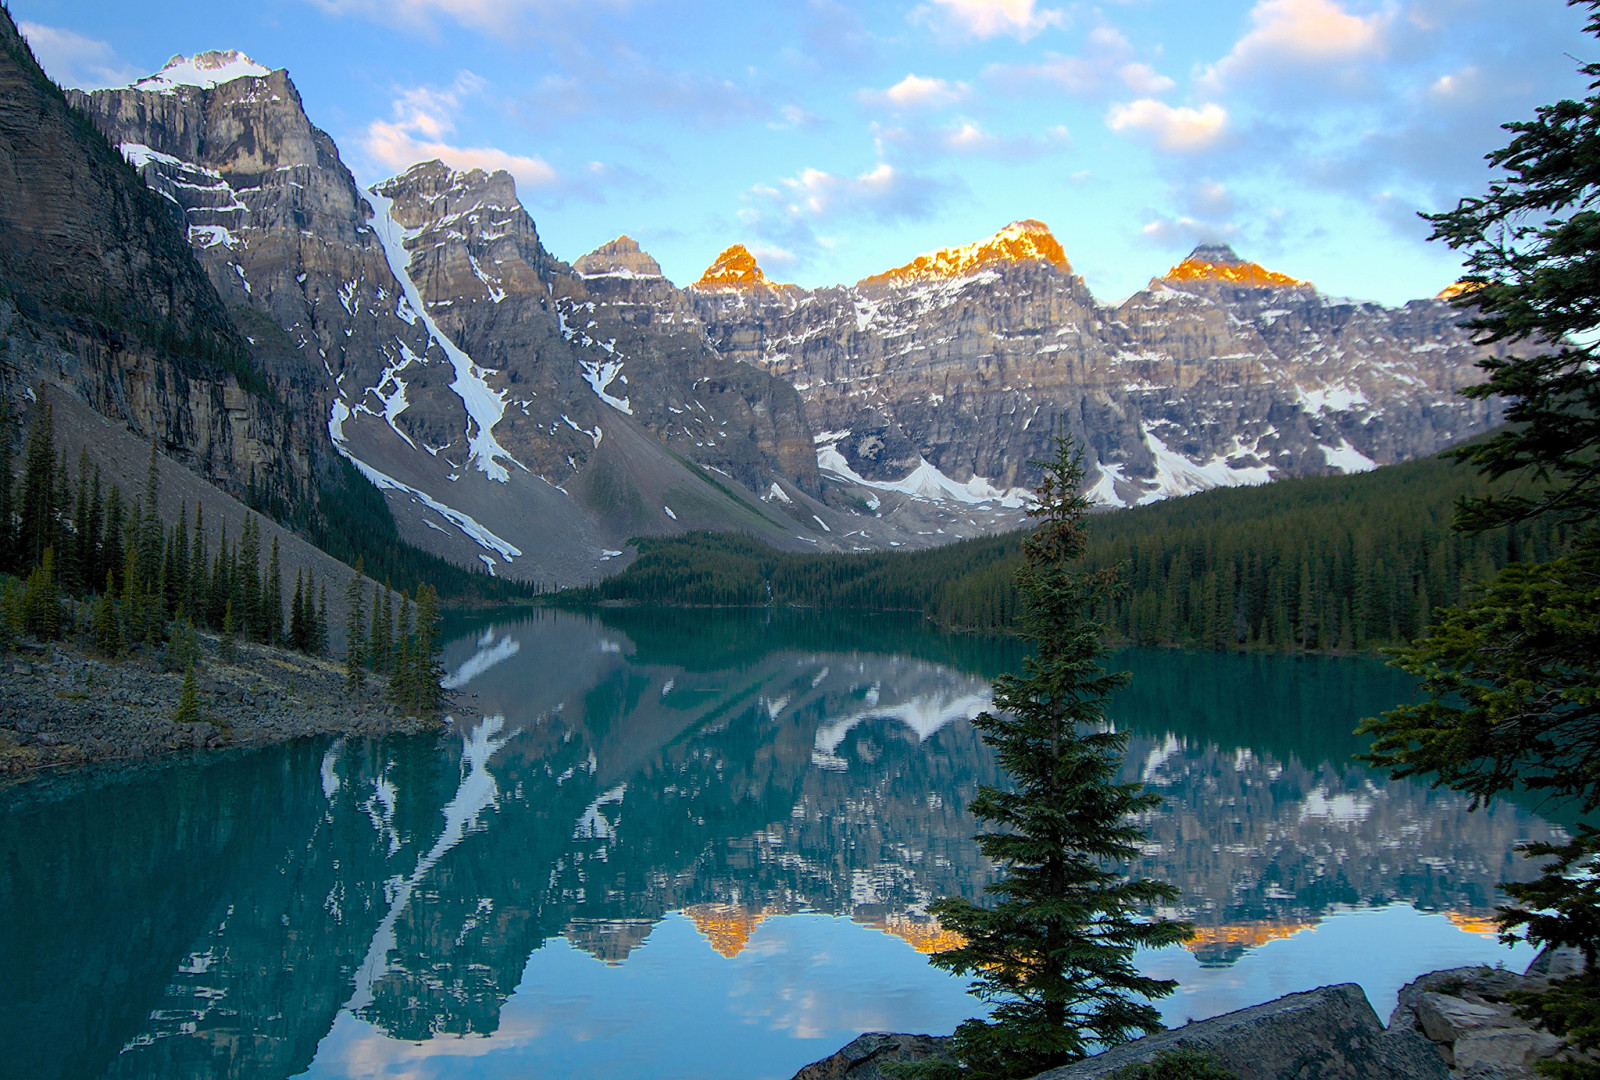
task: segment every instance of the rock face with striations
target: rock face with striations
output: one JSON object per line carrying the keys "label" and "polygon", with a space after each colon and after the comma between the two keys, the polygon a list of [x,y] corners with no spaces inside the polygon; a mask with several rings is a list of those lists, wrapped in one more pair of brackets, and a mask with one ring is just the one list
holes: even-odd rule
{"label": "rock face with striations", "polygon": [[237,494],[252,484],[265,491],[292,489],[309,474],[303,435],[271,400],[240,385],[252,359],[250,346],[195,258],[169,208],[89,125],[42,72],[9,16],[0,11],[0,329],[0,390],[13,401],[42,381],[55,382]]}
{"label": "rock face with striations", "polygon": [[1204,247],[1120,306],[1104,306],[1092,296],[1046,225],[1028,219],[967,247],[939,250],[852,286],[807,291],[771,283],[743,248],[729,249],[692,289],[697,310],[720,351],[793,380],[805,398],[825,472],[887,483],[928,468],[971,489],[1000,492],[1029,483],[1027,462],[1041,456],[1060,422],[1089,447],[1093,498],[1106,505],[1127,505],[1216,486],[1261,483],[1278,476],[1355,471],[1424,454],[1492,425],[1496,409],[1455,395],[1479,377],[1472,365],[1485,354],[1457,324],[1460,314],[1440,300],[1421,300],[1398,309],[1327,298],[1309,285],[1242,260],[1225,247]]}

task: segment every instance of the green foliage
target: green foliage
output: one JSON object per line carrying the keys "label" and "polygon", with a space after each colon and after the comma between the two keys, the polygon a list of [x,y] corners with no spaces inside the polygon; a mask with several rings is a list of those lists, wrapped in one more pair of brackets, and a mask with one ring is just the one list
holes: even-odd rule
{"label": "green foliage", "polygon": [[[1600,62],[1579,67],[1590,80],[1591,95],[1581,101],[1565,100],[1538,108],[1534,119],[1503,125],[1515,138],[1487,158],[1496,175],[1486,195],[1462,198],[1453,211],[1425,216],[1433,227],[1432,237],[1467,255],[1468,272],[1463,280],[1475,286],[1456,301],[1475,316],[1468,325],[1484,331],[1483,341],[1509,343],[1515,353],[1480,363],[1488,379],[1463,392],[1478,399],[1497,395],[1507,402],[1508,426],[1486,441],[1460,449],[1455,456],[1494,478],[1525,471],[1542,484],[1538,492],[1493,493],[1470,500],[1462,509],[1462,523],[1480,529],[1553,512],[1570,520],[1589,520],[1600,512],[1600,369],[1593,331],[1600,323],[1600,147],[1600,92]],[[1586,32],[1600,37],[1600,2],[1569,0],[1575,6],[1590,8]]]}
{"label": "green foliage", "polygon": [[1434,774],[1437,784],[1470,793],[1477,805],[1521,786],[1562,799],[1578,799],[1586,812],[1600,806],[1600,677],[1593,660],[1600,652],[1600,533],[1590,533],[1568,555],[1546,564],[1519,564],[1508,567],[1466,605],[1448,610],[1430,635],[1399,655],[1395,663],[1421,680],[1422,698],[1362,724],[1361,732],[1376,736],[1367,760],[1397,777]]}
{"label": "green foliage", "polygon": [[202,721],[205,717],[199,697],[198,687],[194,667],[190,665],[185,674],[180,693],[180,700],[170,719],[176,723],[193,723]]}
{"label": "green foliage", "polygon": [[29,573],[21,602],[22,630],[43,641],[56,640],[61,634],[61,607],[60,594],[54,571],[54,548],[46,547],[43,552],[41,562]]}
{"label": "green foliage", "polygon": [[1159,1014],[1146,999],[1169,995],[1177,983],[1142,976],[1131,962],[1137,949],[1180,943],[1193,933],[1186,923],[1143,917],[1154,906],[1176,900],[1178,890],[1166,883],[1126,878],[1119,867],[1136,858],[1146,834],[1132,819],[1160,803],[1160,796],[1114,780],[1126,751],[1127,735],[1109,728],[1105,706],[1127,677],[1104,672],[1101,628],[1090,615],[1116,588],[1115,570],[1076,571],[1085,547],[1082,459],[1063,437],[1037,491],[1039,528],[1026,539],[1018,577],[1022,635],[1036,645],[1021,674],[1004,674],[993,682],[996,710],[972,721],[1012,782],[1009,789],[983,785],[968,809],[996,829],[977,837],[981,851],[998,865],[1001,877],[987,888],[997,902],[987,908],[956,897],[940,900],[929,909],[966,943],[934,955],[931,962],[956,974],[974,976],[970,991],[993,1006],[990,1020],[966,1020],[955,1030],[953,1060],[929,1061],[926,1074],[948,1073],[958,1063],[962,1077],[1026,1077],[1085,1056],[1093,1047],[1112,1045],[1161,1028]]}
{"label": "green foliage", "polygon": [[444,693],[440,685],[444,671],[438,660],[440,628],[439,602],[437,592],[424,584],[419,592],[413,626],[413,609],[409,599],[403,599],[399,630],[391,654],[390,675],[385,693],[386,699],[407,715],[425,718],[437,716],[444,708]]}
{"label": "green foliage", "polygon": [[[1371,650],[1406,641],[1427,627],[1434,606],[1458,602],[1467,586],[1520,559],[1550,559],[1565,549],[1570,529],[1556,522],[1530,521],[1493,534],[1464,536],[1450,528],[1457,499],[1486,490],[1485,481],[1438,458],[1388,467],[1358,476],[1291,479],[1258,488],[1220,490],[1086,519],[1085,568],[1123,567],[1124,588],[1102,610],[1113,642],[1223,649],[1345,652]],[[639,556],[623,573],[594,587],[560,594],[568,602],[626,601],[731,606],[773,603],[823,607],[921,611],[946,629],[1014,631],[1020,610],[1014,577],[1021,560],[1021,535],[970,540],[926,551],[849,554],[779,553],[748,537],[692,533],[681,537],[638,540]]]}
{"label": "green foliage", "polygon": [[1111,1074],[1106,1080],[1239,1080],[1237,1075],[1223,1066],[1215,1054],[1201,1051],[1179,1049],[1157,1053],[1150,1061],[1127,1066]]}

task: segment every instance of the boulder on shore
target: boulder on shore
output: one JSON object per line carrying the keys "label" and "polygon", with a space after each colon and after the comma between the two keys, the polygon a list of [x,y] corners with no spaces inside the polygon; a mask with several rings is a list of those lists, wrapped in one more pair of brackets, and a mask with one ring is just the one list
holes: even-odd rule
{"label": "boulder on shore", "polygon": [[1295,994],[1129,1042],[1098,1055],[1041,1074],[1036,1080],[1101,1080],[1126,1067],[1150,1061],[1163,1052],[1190,1050],[1214,1054],[1222,1066],[1245,1080],[1448,1080],[1450,1073],[1437,1051],[1416,1030],[1386,1031],[1358,984],[1346,983]]}
{"label": "boulder on shore", "polygon": [[952,1040],[949,1036],[935,1036],[874,1032],[861,1035],[836,1053],[802,1068],[792,1080],[882,1080],[882,1074],[878,1066],[886,1061],[914,1061],[945,1053]]}

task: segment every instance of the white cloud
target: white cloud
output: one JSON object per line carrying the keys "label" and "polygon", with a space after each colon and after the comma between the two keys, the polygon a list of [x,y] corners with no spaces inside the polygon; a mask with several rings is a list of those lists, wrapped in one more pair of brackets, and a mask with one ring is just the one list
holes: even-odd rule
{"label": "white cloud", "polygon": [[87,90],[126,85],[146,74],[123,62],[109,43],[87,37],[66,29],[24,21],[17,25],[44,71],[60,85]]}
{"label": "white cloud", "polygon": [[505,170],[512,175],[522,190],[555,189],[564,183],[560,173],[540,157],[514,154],[498,148],[458,146],[446,141],[455,129],[454,116],[460,113],[463,99],[481,92],[486,82],[472,73],[464,70],[448,88],[420,87],[403,91],[393,104],[393,120],[373,120],[360,140],[361,147],[374,162],[396,174],[419,162],[436,158],[457,169]]}
{"label": "white cloud", "polygon": [[906,109],[927,107],[932,108],[947,106],[964,100],[970,94],[970,87],[965,83],[908,74],[903,80],[885,90],[864,90],[858,93],[859,100],[868,105]]}
{"label": "white cloud", "polygon": [[1107,126],[1118,133],[1145,133],[1151,137],[1158,148],[1172,152],[1187,152],[1207,148],[1219,140],[1226,131],[1228,118],[1227,110],[1217,103],[1209,103],[1196,108],[1169,105],[1158,100],[1146,98],[1112,106],[1106,117]]}
{"label": "white cloud", "polygon": [[1253,28],[1238,41],[1230,52],[1201,78],[1208,85],[1220,85],[1229,79],[1263,69],[1280,68],[1295,64],[1347,62],[1378,55],[1384,50],[1389,14],[1354,15],[1337,0],[1259,0],[1251,12]]}
{"label": "white cloud", "polygon": [[1010,36],[1022,41],[1028,40],[1049,26],[1062,26],[1066,20],[1065,13],[1058,9],[1036,8],[1034,0],[932,0],[932,6],[918,8],[912,13],[915,18],[940,22],[948,30],[985,39],[1001,36]]}
{"label": "white cloud", "polygon": [[546,34],[564,30],[568,21],[588,21],[595,9],[626,9],[632,0],[479,0],[312,0],[321,7],[334,13],[363,15],[384,22],[399,22],[426,27],[436,15],[479,29],[503,32],[517,25]]}
{"label": "white cloud", "polygon": [[1089,33],[1085,50],[1081,54],[1071,55],[1049,52],[1038,62],[990,65],[983,73],[986,79],[1017,92],[1030,91],[1042,84],[1079,96],[1091,96],[1107,92],[1118,85],[1139,95],[1147,96],[1165,92],[1176,85],[1174,80],[1156,71],[1150,64],[1134,61],[1135,51],[1126,38],[1116,27],[1102,24]]}
{"label": "white cloud", "polygon": [[1001,136],[986,130],[975,120],[962,118],[947,126],[935,128],[873,126],[873,132],[881,156],[890,148],[914,155],[938,154],[989,155],[1015,160],[1029,159],[1065,148],[1071,141],[1068,129],[1063,126],[1052,126],[1042,135]]}

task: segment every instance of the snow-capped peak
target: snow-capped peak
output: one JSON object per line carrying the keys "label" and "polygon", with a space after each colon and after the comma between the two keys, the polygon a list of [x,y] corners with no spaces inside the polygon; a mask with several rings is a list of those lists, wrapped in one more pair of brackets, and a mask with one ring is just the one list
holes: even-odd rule
{"label": "snow-capped peak", "polygon": [[160,71],[132,84],[135,89],[161,91],[184,85],[205,88],[210,88],[241,78],[258,78],[270,74],[270,70],[237,50],[204,51],[187,58],[180,54],[172,57]]}
{"label": "snow-capped peak", "polygon": [[990,237],[961,247],[945,248],[920,255],[908,264],[868,278],[863,283],[911,278],[949,278],[964,277],[992,263],[1044,261],[1070,272],[1070,265],[1063,249],[1046,224],[1031,218],[1013,222]]}

